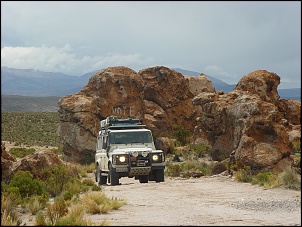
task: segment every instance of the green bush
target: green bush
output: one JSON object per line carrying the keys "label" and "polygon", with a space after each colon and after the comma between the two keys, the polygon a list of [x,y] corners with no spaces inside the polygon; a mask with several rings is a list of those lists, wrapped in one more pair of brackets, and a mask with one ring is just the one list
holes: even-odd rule
{"label": "green bush", "polygon": [[234,175],[236,180],[238,180],[240,182],[250,182],[252,181],[252,177],[253,177],[250,171],[249,172],[250,168],[244,169],[243,167],[242,169],[238,169],[235,173]]}
{"label": "green bush", "polygon": [[28,171],[19,170],[16,173],[13,177],[10,183],[9,182],[9,187],[18,187],[20,193],[23,198],[35,195],[45,195],[47,194],[45,190],[44,189],[45,186],[42,181],[41,181],[37,179],[33,179],[33,175]]}
{"label": "green bush", "polygon": [[190,131],[186,129],[181,125],[174,125],[173,128],[173,136],[183,145],[187,145],[189,143],[191,136],[191,135]]}
{"label": "green bush", "polygon": [[282,185],[287,188],[297,190],[301,189],[301,174],[298,174],[296,170],[294,168],[290,167],[288,167],[283,172],[279,174],[279,181],[280,185]]}
{"label": "green bush", "polygon": [[272,173],[270,172],[260,172],[262,173],[258,173],[256,176],[252,177],[251,182],[251,184],[257,184],[262,186],[269,185],[272,177]]}
{"label": "green bush", "polygon": [[204,143],[201,143],[193,145],[192,149],[192,153],[196,156],[200,158],[203,157],[205,157],[207,155],[211,155],[212,150],[210,146]]}
{"label": "green bush", "polygon": [[15,206],[20,204],[22,203],[22,199],[19,188],[17,187],[7,187],[6,191],[2,192],[2,194],[6,197],[10,198],[10,199]]}
{"label": "green bush", "polygon": [[54,203],[52,204],[47,203],[46,214],[48,219],[52,225],[55,225],[58,219],[64,216],[68,213],[68,207],[63,197],[57,197],[54,201]]}
{"label": "green bush", "polygon": [[9,153],[13,155],[16,158],[22,158],[26,156],[35,152],[35,149],[33,148],[23,148],[13,147],[15,148],[11,148],[9,151]]}
{"label": "green bush", "polygon": [[46,191],[52,196],[55,197],[61,194],[65,188],[65,187],[74,177],[68,167],[69,166],[62,165],[58,165],[58,166],[48,169],[44,169],[42,172],[42,178],[45,183],[46,187]]}
{"label": "green bush", "polygon": [[63,194],[63,198],[66,200],[71,200],[73,196],[71,192],[67,191]]}
{"label": "green bush", "polygon": [[179,177],[180,175],[181,170],[181,166],[179,164],[167,163],[165,171],[168,176],[175,177]]}

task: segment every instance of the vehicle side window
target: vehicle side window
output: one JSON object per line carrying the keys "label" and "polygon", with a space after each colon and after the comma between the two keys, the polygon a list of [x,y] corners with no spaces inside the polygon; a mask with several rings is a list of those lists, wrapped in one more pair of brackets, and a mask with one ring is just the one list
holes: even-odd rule
{"label": "vehicle side window", "polygon": [[99,135],[97,141],[98,141],[97,145],[97,149],[101,149],[102,147],[102,137],[100,136]]}
{"label": "vehicle side window", "polygon": [[105,149],[107,148],[107,138],[109,137],[105,136],[103,138],[103,142],[102,146],[103,144],[102,148]]}

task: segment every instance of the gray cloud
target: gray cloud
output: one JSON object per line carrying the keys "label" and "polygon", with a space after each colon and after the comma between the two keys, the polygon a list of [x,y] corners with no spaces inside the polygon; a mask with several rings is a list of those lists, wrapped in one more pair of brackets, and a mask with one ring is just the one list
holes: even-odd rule
{"label": "gray cloud", "polygon": [[164,1],[150,2],[128,2],[84,1],[65,2],[53,1],[27,2],[1,1],[1,65],[16,68],[34,68],[46,71],[58,71],[71,75],[81,75],[87,72],[112,66],[125,65],[137,71],[144,68],[159,65],[163,65],[171,68],[176,67],[207,74],[229,83],[237,83],[242,76],[257,69],[265,69],[278,74],[281,78],[281,86],[301,87],[301,2],[258,1],[226,2],[197,2],[183,1],[168,2]]}

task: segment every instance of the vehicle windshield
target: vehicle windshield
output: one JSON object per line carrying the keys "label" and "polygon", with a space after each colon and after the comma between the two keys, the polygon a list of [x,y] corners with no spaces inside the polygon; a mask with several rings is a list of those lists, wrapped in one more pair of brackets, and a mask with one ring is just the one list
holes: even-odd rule
{"label": "vehicle windshield", "polygon": [[151,132],[147,131],[142,131],[144,132],[111,132],[109,136],[109,140],[110,144],[123,144],[140,143],[152,143],[152,139]]}

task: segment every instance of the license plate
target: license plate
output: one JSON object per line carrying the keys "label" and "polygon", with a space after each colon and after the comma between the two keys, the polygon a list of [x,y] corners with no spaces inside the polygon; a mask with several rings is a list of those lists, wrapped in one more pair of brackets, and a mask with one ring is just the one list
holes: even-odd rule
{"label": "license plate", "polygon": [[116,172],[127,172],[129,170],[126,168],[116,168]]}
{"label": "license plate", "polygon": [[145,166],[145,160],[140,161],[139,159],[137,162],[137,166]]}

